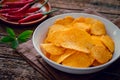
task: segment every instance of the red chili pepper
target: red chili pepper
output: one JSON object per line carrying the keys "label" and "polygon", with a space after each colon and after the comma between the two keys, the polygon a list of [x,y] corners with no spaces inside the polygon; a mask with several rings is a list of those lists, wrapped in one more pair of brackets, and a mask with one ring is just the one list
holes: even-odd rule
{"label": "red chili pepper", "polygon": [[19,0],[19,2],[23,2],[27,1],[31,2],[35,0]]}
{"label": "red chili pepper", "polygon": [[0,9],[0,13],[7,13],[11,11],[15,11],[19,9],[20,8],[8,8],[4,9]]}
{"label": "red chili pepper", "polygon": [[1,15],[7,18],[7,20],[12,21],[16,21],[17,19],[17,21],[25,17],[24,15],[11,15],[7,14],[3,14]]}
{"label": "red chili pepper", "polygon": [[15,6],[13,7],[18,6],[24,6],[25,4],[33,2],[33,0],[27,0],[29,1],[24,0],[23,2],[19,1],[11,2],[7,2],[4,4],[10,6],[8,7]]}
{"label": "red chili pepper", "polygon": [[41,18],[43,15],[42,13],[36,13],[38,14],[31,15],[24,18],[18,21],[18,23],[22,23],[34,20]]}
{"label": "red chili pepper", "polygon": [[27,22],[34,20],[39,19],[45,15],[46,15],[52,12],[56,11],[57,10],[53,10],[48,12],[42,13],[38,13],[31,15],[28,16],[18,21],[18,23],[22,23]]}
{"label": "red chili pepper", "polygon": [[31,13],[39,10],[39,7],[32,7],[34,8],[30,8],[25,12],[27,13]]}
{"label": "red chili pepper", "polygon": [[36,0],[31,3],[28,3],[23,6],[23,7],[16,11],[10,12],[10,14],[12,14],[23,13],[27,10],[34,4],[39,0]]}

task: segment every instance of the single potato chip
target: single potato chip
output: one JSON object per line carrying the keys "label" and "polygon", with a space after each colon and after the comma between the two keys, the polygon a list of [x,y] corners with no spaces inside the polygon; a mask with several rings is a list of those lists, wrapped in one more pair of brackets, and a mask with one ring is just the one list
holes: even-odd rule
{"label": "single potato chip", "polygon": [[66,16],[65,18],[61,19],[57,19],[54,24],[67,25],[71,24],[73,22],[74,18],[70,16]]}
{"label": "single potato chip", "polygon": [[59,46],[61,45],[57,43],[60,43],[61,39],[63,36],[63,32],[69,29],[62,29],[64,30],[59,30],[55,32],[48,34],[44,42],[47,43],[52,43],[57,46]]}
{"label": "single potato chip", "polygon": [[86,24],[90,24],[91,25],[97,22],[99,20],[97,20],[93,18],[86,17],[84,21]]}
{"label": "single potato chip", "polygon": [[50,58],[52,60],[56,62],[56,63],[60,63],[65,59],[71,55],[76,52],[76,51],[68,49],[66,49],[64,53],[60,55],[51,55]]}
{"label": "single potato chip", "polygon": [[61,55],[50,55],[50,58],[49,59],[57,63],[57,62]]}
{"label": "single potato chip", "polygon": [[83,23],[77,23],[79,22],[75,23],[74,22],[73,27],[77,27],[86,31],[89,32],[90,28],[90,25]]}
{"label": "single potato chip", "polygon": [[61,47],[56,46],[51,43],[47,43],[45,44],[41,44],[41,48],[43,49],[48,53],[52,55],[60,55],[64,53],[65,49]]}
{"label": "single potato chip", "polygon": [[93,48],[92,46],[91,53],[91,57],[92,55],[94,59],[95,58],[99,63],[105,63],[109,61],[112,57],[112,53],[108,51],[109,50],[101,46],[94,46]]}
{"label": "single potato chip", "polygon": [[44,41],[45,43],[49,43],[49,40],[52,35],[54,35],[55,32],[60,31],[67,29],[64,25],[55,24],[51,26],[50,27],[48,31],[47,37]]}
{"label": "single potato chip", "polygon": [[78,18],[75,18],[73,22],[72,23],[72,24],[77,23],[84,23],[85,21],[85,17],[82,17],[82,16]]}
{"label": "single potato chip", "polygon": [[60,56],[57,61],[57,63],[60,63],[65,59],[77,51],[74,50],[66,49],[65,53]]}
{"label": "single potato chip", "polygon": [[101,36],[91,36],[93,43],[95,46],[100,46],[105,47],[101,40]]}
{"label": "single potato chip", "polygon": [[103,43],[110,51],[111,52],[113,53],[114,52],[114,48],[115,46],[113,41],[112,38],[111,38],[107,35],[103,35],[101,38],[101,40]]}
{"label": "single potato chip", "polygon": [[53,33],[57,31],[60,31],[66,29],[66,26],[57,24],[53,24],[55,25],[50,26],[48,34]]}
{"label": "single potato chip", "polygon": [[63,60],[62,64],[67,66],[74,67],[79,67],[84,68],[88,67],[93,63],[94,59],[87,54],[79,52],[78,52],[76,53],[75,53],[70,56],[64,60]]}
{"label": "single potato chip", "polygon": [[95,23],[91,25],[90,32],[91,34],[96,35],[105,35],[106,33],[105,26],[102,22],[98,21],[95,22]]}
{"label": "single potato chip", "polygon": [[92,65],[93,66],[98,66],[103,64],[100,63],[96,60],[95,59]]}
{"label": "single potato chip", "polygon": [[63,46],[61,47],[72,49],[83,52],[87,53],[91,52],[89,50],[89,48],[91,48],[93,44],[92,45],[92,41],[91,37],[87,32],[76,27],[74,27],[67,30],[58,32],[56,32],[51,38],[51,40],[49,39],[51,43],[55,44],[57,46]]}

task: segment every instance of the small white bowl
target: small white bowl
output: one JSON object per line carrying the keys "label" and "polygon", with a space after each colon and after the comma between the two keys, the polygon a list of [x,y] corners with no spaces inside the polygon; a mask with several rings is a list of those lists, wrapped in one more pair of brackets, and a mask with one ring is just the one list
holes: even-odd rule
{"label": "small white bowl", "polygon": [[[48,64],[57,69],[64,72],[75,74],[84,74],[93,73],[101,70],[105,68],[111,64],[115,61],[120,57],[120,40],[119,42],[120,38],[120,31],[118,27],[108,20],[104,18],[94,15],[83,13],[68,13],[64,14],[58,15],[48,19],[39,25],[34,32],[32,40],[33,42],[33,44],[35,48],[40,55]],[[104,23],[108,34],[111,36],[115,43],[115,50],[113,56],[113,58],[108,62],[102,65],[94,67],[84,68],[76,68],[70,67],[55,63],[55,62],[49,59],[45,56],[40,48],[40,45],[43,41],[46,36],[46,34],[48,30],[49,26],[51,26],[54,22],[56,19],[60,18],[64,18],[66,16],[74,16],[72,17],[76,18],[81,16],[94,18],[99,20],[103,22]]]}

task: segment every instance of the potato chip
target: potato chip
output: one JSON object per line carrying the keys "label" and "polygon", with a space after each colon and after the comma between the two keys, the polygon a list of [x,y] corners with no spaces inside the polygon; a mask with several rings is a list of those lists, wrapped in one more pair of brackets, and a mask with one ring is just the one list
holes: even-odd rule
{"label": "potato chip", "polygon": [[50,60],[51,60],[57,63],[58,60],[61,55],[50,55]]}
{"label": "potato chip", "polygon": [[76,52],[76,51],[68,49],[66,49],[64,53],[60,55],[55,56],[57,55],[51,55],[50,58],[52,60],[56,62],[56,63],[60,63],[65,59],[71,55]]}
{"label": "potato chip", "polygon": [[80,29],[76,27],[72,28],[69,29],[64,31],[56,32],[51,38],[51,42],[57,46],[62,46],[62,47],[76,50],[81,51],[87,53],[91,52],[89,50],[89,48],[91,48],[93,44],[92,43],[91,37],[87,32]]}
{"label": "potato chip", "polygon": [[91,34],[96,35],[105,35],[106,33],[105,27],[103,23],[99,21],[96,21],[95,23],[91,25],[90,32]]}
{"label": "potato chip", "polygon": [[100,46],[105,47],[101,40],[101,36],[91,36],[93,43],[95,46]]}
{"label": "potato chip", "polygon": [[70,16],[66,16],[65,18],[56,20],[54,24],[67,25],[71,24],[73,22],[74,18]]}
{"label": "potato chip", "polygon": [[[51,43],[52,43],[57,46],[60,46],[60,44],[58,44],[60,41],[63,35],[63,32],[67,30],[65,29],[61,31],[59,31],[59,30],[55,32],[48,34],[44,42]],[[55,42],[59,41],[58,42],[58,43]]]}
{"label": "potato chip", "polygon": [[40,47],[41,49],[44,54],[47,58],[50,58],[50,54],[46,52],[43,48],[42,49],[40,45]]}
{"label": "potato chip", "polygon": [[50,54],[46,52],[46,54],[45,54],[47,58],[50,58]]}
{"label": "potato chip", "polygon": [[101,40],[106,47],[113,53],[114,51],[114,46],[115,48],[114,43],[112,39],[113,38],[111,38],[107,35],[103,35],[101,38]]}
{"label": "potato chip", "polygon": [[78,18],[75,18],[73,22],[72,23],[72,24],[77,23],[84,23],[85,21],[85,17],[82,17],[82,16]]}
{"label": "potato chip", "polygon": [[60,55],[64,53],[65,49],[61,47],[56,46],[50,43],[45,43],[47,44],[41,44],[41,48],[42,48],[48,53],[52,55]]}
{"label": "potato chip", "polygon": [[90,28],[90,25],[83,23],[77,23],[79,22],[75,23],[74,22],[73,27],[79,27],[79,28],[84,30],[88,32],[89,32]]}
{"label": "potato chip", "polygon": [[62,64],[67,66],[74,67],[79,67],[83,68],[88,67],[93,63],[94,59],[87,54],[79,52],[78,52],[76,53],[75,53],[70,56],[64,60],[63,60]]}
{"label": "potato chip", "polygon": [[44,42],[47,43],[45,42],[49,42],[49,37],[53,35],[54,35],[55,32],[65,30],[63,29],[67,29],[65,26],[57,24],[53,24],[55,25],[50,26],[47,36],[47,37]]}
{"label": "potato chip", "polygon": [[97,61],[97,60],[94,60],[93,64],[92,62],[92,66],[96,66],[103,65]]}
{"label": "potato chip", "polygon": [[57,24],[53,24],[55,25],[50,26],[48,34],[53,33],[57,31],[60,31],[66,29],[66,26]]}
{"label": "potato chip", "polygon": [[91,25],[97,22],[97,20],[93,18],[87,17],[86,17],[84,21],[86,24],[90,24]]}
{"label": "potato chip", "polygon": [[58,58],[57,63],[60,63],[65,59],[71,55],[76,52],[76,51],[68,49],[67,49],[64,54],[63,54]]}
{"label": "potato chip", "polygon": [[112,57],[112,53],[108,51],[109,50],[101,46],[94,46],[93,48],[92,46],[91,53],[91,54],[93,57],[94,58],[100,63],[105,63],[109,61]]}

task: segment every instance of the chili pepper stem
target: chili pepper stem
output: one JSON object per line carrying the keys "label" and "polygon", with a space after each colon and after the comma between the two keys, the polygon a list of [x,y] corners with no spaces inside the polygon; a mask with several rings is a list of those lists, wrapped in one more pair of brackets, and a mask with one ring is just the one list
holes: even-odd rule
{"label": "chili pepper stem", "polygon": [[41,5],[43,6],[38,7],[41,9],[49,0],[45,0],[45,2]]}
{"label": "chili pepper stem", "polygon": [[46,15],[53,12],[57,11],[59,9],[56,9],[49,11],[41,14]]}

